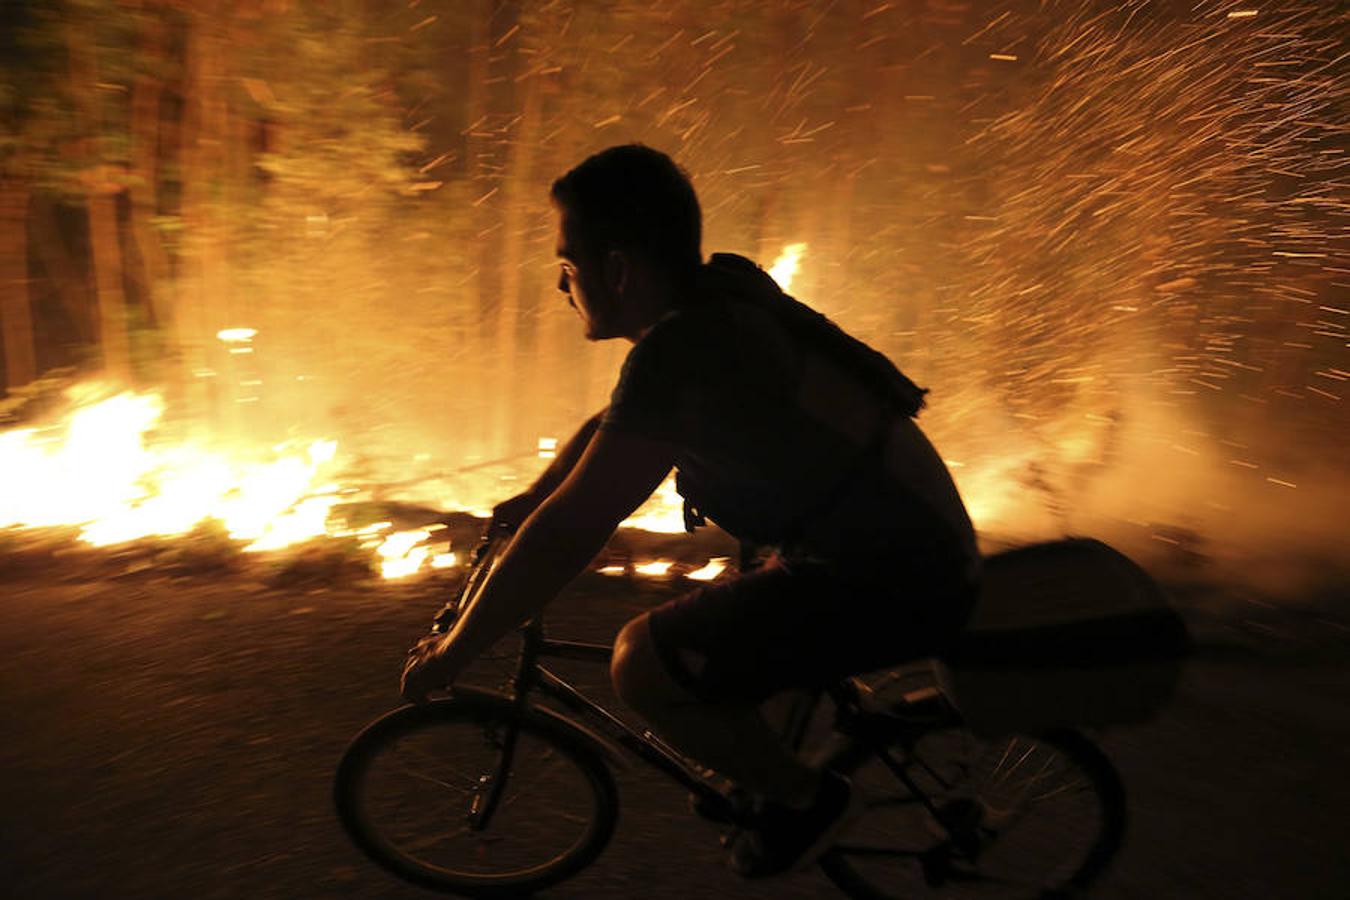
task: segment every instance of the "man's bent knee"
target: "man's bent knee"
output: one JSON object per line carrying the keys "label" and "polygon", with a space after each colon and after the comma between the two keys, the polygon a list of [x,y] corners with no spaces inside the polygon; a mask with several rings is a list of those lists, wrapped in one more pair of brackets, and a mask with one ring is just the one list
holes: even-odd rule
{"label": "man's bent knee", "polygon": [[611,679],[617,695],[631,708],[645,715],[651,710],[675,703],[695,702],[694,698],[671,677],[657,649],[650,630],[648,614],[644,613],[628,622],[616,638],[611,667]]}

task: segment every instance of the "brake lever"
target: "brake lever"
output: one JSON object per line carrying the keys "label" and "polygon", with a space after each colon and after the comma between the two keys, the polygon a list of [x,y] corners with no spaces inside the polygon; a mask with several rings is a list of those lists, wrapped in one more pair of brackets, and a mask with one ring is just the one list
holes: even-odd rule
{"label": "brake lever", "polygon": [[433,619],[431,634],[445,634],[451,629],[459,614],[458,601],[451,601],[442,608]]}

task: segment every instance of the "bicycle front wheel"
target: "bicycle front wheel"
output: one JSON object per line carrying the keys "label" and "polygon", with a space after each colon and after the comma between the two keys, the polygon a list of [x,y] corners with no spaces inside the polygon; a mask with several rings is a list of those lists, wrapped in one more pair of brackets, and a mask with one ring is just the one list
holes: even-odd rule
{"label": "bicycle front wheel", "polygon": [[353,740],[339,763],[334,788],[338,817],[352,841],[374,861],[401,878],[429,889],[475,897],[518,896],[552,885],[576,873],[597,857],[613,834],[619,802],[612,774],[595,749],[564,723],[532,709],[520,714],[506,698],[486,693],[460,691],[455,698],[397,710],[375,721]]}
{"label": "bicycle front wheel", "polygon": [[[985,741],[958,727],[945,727],[924,734],[909,748],[899,747],[854,760],[845,768],[864,798],[866,812],[820,862],[827,875],[850,896],[862,900],[911,900],[924,897],[965,898],[1030,898],[1063,896],[1088,887],[1101,873],[1120,846],[1125,828],[1124,789],[1116,771],[1097,747],[1077,732],[1061,731],[1038,736],[1012,735]],[[935,815],[894,773],[898,765],[937,810]]]}

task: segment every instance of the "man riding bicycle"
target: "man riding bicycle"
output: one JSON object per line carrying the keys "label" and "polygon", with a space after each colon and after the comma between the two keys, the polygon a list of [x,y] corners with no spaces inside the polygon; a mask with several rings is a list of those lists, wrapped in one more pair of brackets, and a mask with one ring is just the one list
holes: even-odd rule
{"label": "man riding bicycle", "polygon": [[846,676],[937,654],[961,632],[974,600],[980,562],[970,521],[943,462],[914,422],[924,394],[880,355],[784,293],[753,262],[721,253],[702,260],[700,206],[688,178],[667,156],[644,146],[627,144],[595,154],[553,183],[552,197],[558,216],[559,287],[579,315],[589,341],[625,338],[633,344],[608,407],[585,423],[530,490],[496,508],[495,521],[519,528],[473,609],[445,635],[430,635],[412,649],[403,674],[403,693],[415,703],[450,683],[482,652],[541,611],[594,558],[617,528],[675,468],[691,529],[705,514],[736,538],[778,550],[767,566],[701,589],[631,620],[617,636],[611,674],[620,697],[676,748],[765,800],[758,827],[736,846],[733,861],[742,875],[769,875],[806,864],[826,848],[859,804],[846,778],[810,768],[787,751],[757,711],[764,699],[783,690],[823,686]]}

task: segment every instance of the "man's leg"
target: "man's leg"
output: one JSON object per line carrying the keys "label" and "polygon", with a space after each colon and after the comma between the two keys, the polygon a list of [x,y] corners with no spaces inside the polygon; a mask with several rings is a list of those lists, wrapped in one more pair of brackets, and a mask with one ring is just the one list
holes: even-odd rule
{"label": "man's leg", "polygon": [[652,725],[653,729],[681,751],[747,789],[788,807],[805,808],[815,799],[820,783],[820,774],[796,759],[761,716],[756,706],[730,703],[711,704],[700,701],[671,677],[653,642],[647,613],[630,621],[618,635],[611,672],[614,686],[621,699]]}

